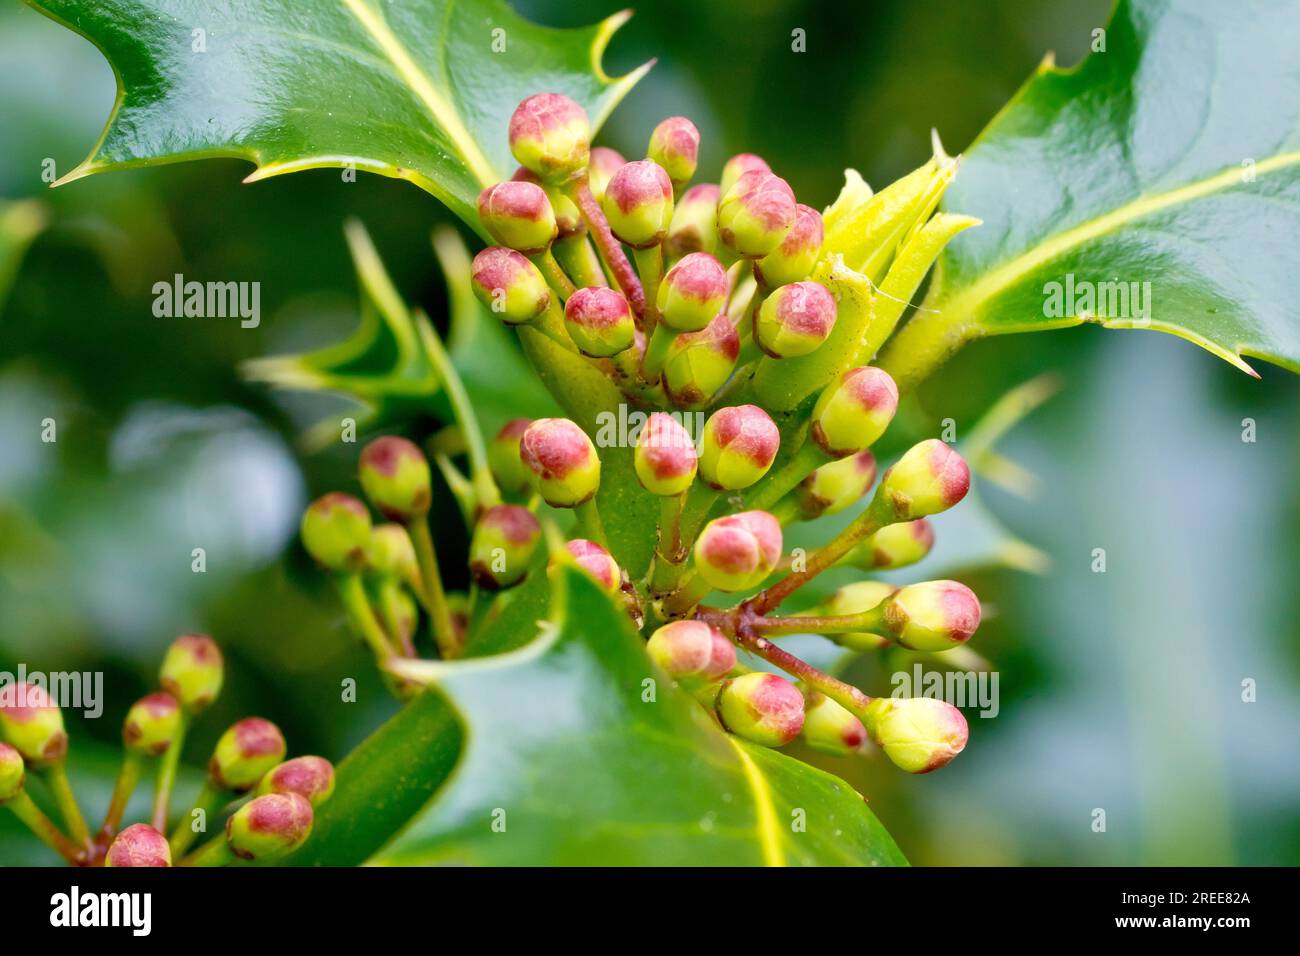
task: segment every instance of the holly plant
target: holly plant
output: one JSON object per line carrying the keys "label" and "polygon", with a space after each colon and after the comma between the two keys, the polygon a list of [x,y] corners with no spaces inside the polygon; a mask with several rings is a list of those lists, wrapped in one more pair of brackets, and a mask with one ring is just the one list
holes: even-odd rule
{"label": "holly plant", "polygon": [[[988,666],[966,644],[980,627],[981,601],[964,583],[921,575],[900,587],[877,576],[922,561],[976,479],[1007,480],[991,439],[1049,391],[1040,381],[1016,392],[962,448],[894,420],[919,385],[965,344],[985,336],[1079,325],[1156,328],[1189,339],[1253,375],[1247,355],[1300,370],[1300,338],[1285,306],[1286,271],[1259,247],[1294,242],[1300,185],[1293,118],[1300,88],[1286,45],[1300,32],[1300,10],[1277,7],[1257,26],[1215,2],[1120,1],[1106,30],[1107,46],[1070,71],[1045,63],[962,157],[939,144],[911,174],[875,191],[853,170],[824,210],[805,204],[761,156],[740,152],[715,171],[698,168],[700,133],[688,117],[646,118],[644,157],[595,144],[603,120],[648,67],[611,79],[598,64],[623,14],[583,30],[545,30],[497,0],[235,0],[206,9],[187,0],[27,0],[100,46],[119,76],[118,104],[99,145],[62,183],[107,170],[221,155],[252,160],[248,183],[304,169],[343,166],[407,180],[446,205],[483,244],[473,254],[449,228],[433,240],[452,297],[447,338],[402,299],[360,223],[346,226],[362,292],[362,320],[353,337],[314,352],[251,361],[246,374],[274,386],[339,393],[360,403],[357,486],[320,496],[302,515],[301,543],[335,587],[339,607],[404,706],[332,772],[318,757],[283,763],[284,742],[265,720],[240,722],[219,743],[200,804],[231,809],[225,835],[191,851],[187,816],[166,840],[168,786],[199,677],[171,678],[127,720],[128,778],[145,752],[164,753],[153,825],[88,834],[69,795],[59,799],[67,835],[25,799],[22,766],[52,766],[57,710],[4,708],[6,803],[74,862],[176,862],[225,864],[267,855],[293,863],[899,864],[905,859],[859,793],[838,777],[783,752],[786,745],[926,775],[962,754],[969,731],[961,710],[934,696],[902,697],[845,681],[844,660],[902,647],[950,667]],[[430,514],[463,517],[469,553],[434,538]],[[338,421],[323,421],[307,435],[315,447],[340,437]],[[197,668],[203,639],[183,638],[172,650]],[[857,582],[830,591],[821,574],[856,568]],[[448,590],[452,563],[468,569],[468,591]],[[413,424],[432,415],[443,427],[426,442]],[[203,30],[204,55],[180,55]],[[1030,547],[1002,548],[1032,566]],[[1135,279],[1156,288],[1143,307]]]}

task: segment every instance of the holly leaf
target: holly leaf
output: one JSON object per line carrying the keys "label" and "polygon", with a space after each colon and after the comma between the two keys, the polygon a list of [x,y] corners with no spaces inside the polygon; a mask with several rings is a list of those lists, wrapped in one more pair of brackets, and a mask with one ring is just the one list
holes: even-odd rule
{"label": "holly leaf", "polygon": [[749,745],[721,731],[700,706],[653,668],[625,614],[581,572],[566,567],[555,576],[553,614],[534,640],[516,651],[452,663],[406,662],[402,674],[431,686],[340,765],[335,796],[321,808],[313,838],[292,861],[299,864],[346,865],[369,861],[387,864],[604,865],[905,864],[902,854],[860,796],[843,780],[771,750]]}
{"label": "holly leaf", "polygon": [[975,141],[945,199],[945,207],[982,218],[984,226],[957,237],[942,258],[928,303],[963,337],[1068,327],[1091,321],[1110,328],[1149,328],[1179,335],[1255,375],[1242,356],[1255,356],[1300,372],[1300,327],[1293,310],[1294,263],[1300,254],[1300,146],[1295,118],[1300,110],[1300,76],[1294,51],[1300,47],[1300,5],[1284,3],[1225,4],[1210,0],[1120,0],[1103,35],[1094,35],[1094,52],[1073,70],[1058,69],[1048,60]]}
{"label": "holly leaf", "polygon": [[590,27],[559,30],[537,26],[516,15],[503,0],[232,0],[218,4],[182,0],[26,0],[32,7],[90,39],[112,63],[119,81],[118,103],[92,154],[58,182],[66,183],[104,170],[216,157],[238,157],[257,164],[246,182],[311,168],[351,167],[416,183],[477,229],[474,201],[484,187],[505,178],[514,165],[507,146],[506,121],[520,99],[540,91],[564,93],[586,107],[596,129],[651,64],[615,80],[599,66],[606,45],[629,13],[616,14]]}

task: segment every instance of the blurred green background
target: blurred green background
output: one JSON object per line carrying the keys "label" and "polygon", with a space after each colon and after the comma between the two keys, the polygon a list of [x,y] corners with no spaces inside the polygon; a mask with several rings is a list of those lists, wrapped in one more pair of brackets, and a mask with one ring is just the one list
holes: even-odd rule
{"label": "blurred green background", "polygon": [[[0,312],[0,669],[104,671],[107,700],[101,720],[70,718],[74,775],[96,790],[101,811],[124,709],[152,686],[162,649],[182,630],[210,631],[228,651],[227,692],[190,740],[186,758],[197,766],[228,722],[254,712],[281,724],[294,751],[339,759],[394,708],[294,539],[298,512],[312,494],[353,486],[354,446],[303,455],[296,437],[326,407],[321,399],[272,394],[237,377],[240,360],[333,342],[356,321],[355,289],[340,226],[349,214],[363,219],[403,294],[445,322],[445,291],[428,243],[431,226],[449,218],[433,199],[402,182],[321,170],[242,187],[245,163],[216,161],[102,175],[48,192],[43,169],[70,170],[95,142],[115,98],[112,71],[88,42],[12,3],[0,13],[0,199],[38,198],[47,226],[34,240]],[[1300,862],[1300,588],[1300,379],[1260,362],[1260,383],[1175,337],[1091,328],[990,340],[968,349],[923,390],[924,416],[969,425],[1006,389],[1048,369],[1061,372],[1065,390],[1011,433],[1000,449],[1041,478],[1032,501],[983,486],[983,499],[1014,534],[1052,557],[1046,576],[983,567],[962,575],[991,607],[976,646],[999,670],[1000,714],[972,721],[969,751],[941,774],[909,779],[879,762],[831,762],[861,790],[916,864],[1255,864]],[[741,149],[762,153],[810,205],[829,203],[850,164],[879,186],[924,161],[934,126],[951,152],[963,149],[1050,49],[1064,65],[1078,61],[1109,11],[1104,0],[833,4],[782,0],[647,3],[614,40],[605,63],[616,74],[656,55],[660,62],[616,112],[601,140],[634,157],[658,118],[689,114],[703,132],[702,174]],[[229,320],[154,318],[151,285],[173,276],[261,281],[263,322],[254,330]],[[534,20],[557,26],[584,24],[619,9],[615,3],[533,0],[516,5]],[[5,819],[0,822],[0,863],[51,861]],[[935,569],[962,534],[939,520]],[[340,703],[341,680],[359,681],[359,703]],[[887,689],[887,668],[864,673],[868,689]],[[40,442],[42,419],[56,419],[58,442]],[[191,572],[192,548],[206,548],[207,573]],[[790,52],[793,29],[806,30],[807,53]],[[1095,547],[1107,550],[1107,573],[1091,571]],[[1256,421],[1257,442],[1241,441],[1245,418]],[[1241,701],[1244,679],[1257,682],[1257,701]],[[1106,833],[1093,832],[1093,809],[1106,810]]]}

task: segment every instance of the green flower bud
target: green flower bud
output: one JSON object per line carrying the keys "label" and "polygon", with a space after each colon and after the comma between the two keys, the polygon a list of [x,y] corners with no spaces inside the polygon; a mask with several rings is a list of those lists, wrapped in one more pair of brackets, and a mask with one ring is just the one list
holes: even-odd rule
{"label": "green flower bud", "polygon": [[128,712],[123,727],[123,741],[126,748],[136,753],[153,756],[161,755],[171,745],[180,725],[182,711],[178,701],[171,693],[159,692],[144,697],[135,703]]}
{"label": "green flower bud", "polygon": [[891,570],[911,565],[925,557],[933,547],[934,539],[933,527],[926,519],[922,518],[908,522],[901,522],[885,526],[856,546],[845,557],[844,562],[865,570]]}
{"label": "green flower bud", "polygon": [[779,429],[768,414],[755,404],[721,408],[707,420],[702,433],[699,466],[700,476],[711,488],[731,491],[747,488],[763,477],[770,468],[780,447]]}
{"label": "green flower bud", "polygon": [[811,273],[820,256],[824,240],[824,227],[821,214],[811,207],[796,203],[794,224],[777,247],[755,264],[755,270],[768,288],[775,288],[807,278]]}
{"label": "green flower bud", "polygon": [[566,542],[566,550],[573,561],[606,591],[611,594],[619,593],[622,583],[622,570],[607,549],[595,542],[585,539],[573,539]]}
{"label": "green flower bud", "polygon": [[685,191],[676,205],[667,235],[667,251],[672,258],[681,257],[693,252],[714,253],[717,248],[717,210],[720,197],[719,186],[712,184],[699,184]]}
{"label": "green flower bud", "polygon": [[802,520],[811,520],[824,515],[836,514],[860,499],[870,487],[876,476],[876,460],[870,451],[863,451],[819,467],[806,477],[797,488],[796,493]]}
{"label": "green flower bud", "polygon": [[690,181],[697,167],[700,135],[695,125],[686,117],[676,116],[664,120],[656,126],[650,138],[647,157],[663,168],[675,187]]}
{"label": "green flower bud", "polygon": [[617,151],[607,147],[595,147],[591,149],[588,173],[588,183],[590,192],[598,203],[602,201],[609,181],[617,170],[626,165],[627,160]]}
{"label": "green flower bud", "polygon": [[735,367],[740,349],[739,337],[734,326],[726,315],[720,314],[701,331],[676,335],[669,347],[662,374],[662,380],[672,402],[679,407],[695,408],[706,404],[729,379]]}
{"label": "green flower bud", "polygon": [[849,369],[824,389],[812,411],[812,437],[827,454],[834,458],[839,458],[865,450],[881,436],[892,420],[897,408],[898,392],[893,379],[882,369],[869,366]]}
{"label": "green flower bud", "polygon": [[748,511],[715,519],[708,523],[697,538],[694,549],[696,571],[707,584],[721,591],[730,592],[745,590],[756,586],[772,573],[780,561],[782,546],[782,534],[779,522],[769,513],[762,511]]}
{"label": "green flower bud", "polygon": [[981,607],[977,597],[968,587],[956,581],[940,580],[909,585],[898,591],[885,601],[882,608],[884,623],[898,644],[911,649],[930,652],[948,650],[968,640],[980,624]]}
{"label": "green flower bud", "polygon": [[806,698],[804,721],[801,735],[806,744],[814,750],[837,756],[848,756],[858,752],[867,739],[866,731],[861,721],[841,705],[823,694],[813,691]]}
{"label": "green flower bud", "polygon": [[593,444],[580,427],[568,419],[545,418],[533,421],[525,431],[520,441],[520,457],[536,478],[539,492],[545,501],[554,507],[573,507],[592,498],[599,489],[601,462]]}
{"label": "green flower bud", "polygon": [[692,332],[702,330],[725,309],[729,290],[729,283],[726,271],[712,255],[698,251],[685,256],[668,271],[658,289],[656,300],[659,313],[665,325],[677,331]]}
{"label": "green flower bud", "polygon": [[756,342],[765,353],[775,358],[787,358],[805,355],[815,350],[824,343],[834,327],[837,315],[837,304],[830,292],[817,282],[801,281],[781,286],[765,299],[757,315],[754,333]]}
{"label": "green flower bud", "polygon": [[881,747],[892,762],[909,773],[928,773],[945,765],[964,749],[968,738],[967,722],[959,710],[941,699],[923,698],[876,698],[868,707],[867,726],[872,739]]}
{"label": "green flower bud", "polygon": [[631,309],[625,297],[615,289],[600,287],[576,289],[565,305],[564,324],[574,343],[583,354],[593,357],[610,357],[633,346],[636,328]]}
{"label": "green flower bud", "polygon": [[557,239],[586,233],[586,225],[576,204],[565,193],[561,188],[547,183],[529,169],[520,166],[511,177],[512,181],[530,182],[542,187],[551,205],[557,227]]}
{"label": "green flower bud", "polygon": [[255,716],[237,721],[219,739],[209,763],[209,775],[212,783],[219,789],[240,792],[246,791],[257,785],[265,774],[283,760],[286,750],[286,743],[278,727],[269,721]]}
{"label": "green flower bud", "polygon": [[516,418],[507,422],[490,442],[487,450],[490,469],[494,479],[503,493],[510,495],[518,495],[523,493],[531,486],[532,474],[520,457],[519,445],[523,434],[532,421],[526,418]]}
{"label": "green flower bud", "polygon": [[663,497],[672,497],[684,493],[694,481],[697,469],[697,453],[690,435],[677,419],[667,413],[653,412],[639,434],[634,454],[634,468],[641,485],[651,494]]}
{"label": "green flower bud", "polygon": [[536,266],[521,253],[501,246],[493,246],[480,251],[473,260],[471,271],[471,284],[476,297],[505,323],[513,325],[527,323],[545,311],[550,302],[551,292],[543,276]]}
{"label": "green flower bud", "polygon": [[314,808],[327,801],[334,791],[335,781],[334,767],[328,760],[317,756],[302,756],[282,763],[272,769],[261,779],[257,791],[258,795],[277,793],[295,793],[307,799]]}
{"label": "green flower bud", "polygon": [[432,489],[430,469],[427,459],[413,442],[398,436],[385,436],[370,442],[362,451],[359,464],[359,477],[363,489],[373,505],[388,519],[403,523],[427,513],[431,505]]}
{"label": "green flower bud", "polygon": [[718,697],[718,711],[724,726],[731,732],[751,742],[770,747],[782,747],[800,734],[805,718],[804,698],[794,684],[775,674],[755,672],[729,679],[723,686]]}
{"label": "green flower bud", "polygon": [[213,703],[220,692],[224,677],[224,661],[218,645],[208,636],[189,634],[178,637],[169,647],[160,670],[160,683],[163,689],[174,697],[188,713],[197,713]]}
{"label": "green flower bud", "polygon": [[720,180],[720,190],[722,195],[726,194],[744,174],[753,171],[770,173],[771,169],[767,162],[755,154],[749,153],[742,153],[730,158],[723,167]]}
{"label": "green flower bud", "polygon": [[672,218],[673,208],[673,189],[667,173],[650,159],[625,164],[611,178],[607,185],[601,205],[613,234],[624,243],[635,248],[649,248],[663,241]]}
{"label": "green flower bud", "polygon": [[142,823],[132,825],[123,830],[113,841],[106,854],[104,866],[116,868],[137,867],[168,867],[172,865],[170,848],[167,838],[151,826]]}
{"label": "green flower bud", "polygon": [[370,515],[364,504],[354,497],[340,493],[329,493],[315,500],[304,512],[300,532],[305,549],[322,566],[333,571],[360,571],[364,567],[372,527]]}
{"label": "green flower bud", "polygon": [[794,224],[796,203],[793,191],[785,181],[769,172],[752,170],[743,175],[722,197],[718,210],[718,230],[722,242],[742,257],[760,259],[777,249]]}
{"label": "green flower bud", "polygon": [[947,444],[937,439],[928,439],[914,446],[894,465],[884,473],[876,497],[899,521],[908,521],[942,512],[959,502],[969,490],[970,475],[968,466],[959,454]]}
{"label": "green flower bud", "polygon": [[0,728],[6,741],[32,766],[40,768],[57,763],[66,756],[68,741],[61,712],[42,685],[23,682],[7,684],[0,688]]}
{"label": "green flower bud", "polygon": [[508,136],[511,152],[518,162],[548,182],[562,183],[581,173],[588,166],[591,133],[589,119],[580,105],[568,97],[553,93],[541,93],[526,98],[516,108],[509,121]]}
{"label": "green flower bud", "polygon": [[[858,614],[878,607],[897,590],[894,586],[878,581],[861,581],[843,587],[836,591],[826,603],[825,609],[828,614],[838,616]],[[868,651],[877,650],[890,644],[888,639],[876,634],[864,631],[830,635],[831,639],[841,646],[858,651]]]}
{"label": "green flower bud", "polygon": [[544,190],[534,183],[513,180],[499,183],[484,190],[479,195],[477,205],[480,220],[488,233],[499,244],[528,255],[544,252],[558,235],[558,227],[552,206]]}
{"label": "green flower bud", "polygon": [[419,576],[418,563],[410,536],[401,524],[387,523],[373,528],[368,547],[367,556],[367,567],[376,574],[403,582],[417,580]]}
{"label": "green flower bud", "polygon": [[13,747],[5,743],[0,743],[0,805],[11,799],[23,790],[25,781],[25,765],[22,755]]}
{"label": "green flower bud", "polygon": [[704,622],[695,620],[678,620],[662,626],[652,634],[647,644],[647,651],[658,666],[674,680],[693,686],[706,686],[722,679],[735,667],[736,659],[735,648],[720,631]]}
{"label": "green flower bud", "polygon": [[472,536],[469,559],[471,572],[480,586],[488,590],[498,590],[517,585],[526,575],[542,534],[541,527],[535,516],[525,507],[514,505],[499,505],[486,509],[479,517]]}
{"label": "green flower bud", "polygon": [[257,797],[240,808],[228,819],[226,827],[227,842],[232,852],[241,859],[268,861],[284,856],[301,846],[310,835],[313,821],[312,804],[298,793],[272,793]]}

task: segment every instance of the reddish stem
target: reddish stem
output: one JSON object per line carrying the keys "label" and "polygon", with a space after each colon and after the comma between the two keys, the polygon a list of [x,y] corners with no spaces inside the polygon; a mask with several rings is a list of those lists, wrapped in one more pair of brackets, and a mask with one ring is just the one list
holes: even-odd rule
{"label": "reddish stem", "polygon": [[571,195],[586,222],[603,260],[628,300],[639,323],[643,321],[646,305],[645,294],[640,281],[618,240],[614,237],[599,205],[591,194],[586,176],[570,184]]}

